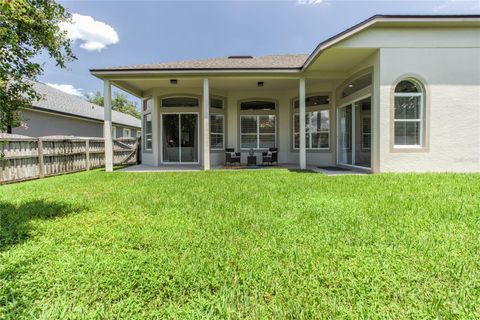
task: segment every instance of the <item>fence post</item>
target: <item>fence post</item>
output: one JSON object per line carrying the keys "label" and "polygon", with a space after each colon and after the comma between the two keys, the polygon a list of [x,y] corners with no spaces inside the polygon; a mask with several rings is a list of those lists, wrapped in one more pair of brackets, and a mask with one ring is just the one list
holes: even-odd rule
{"label": "fence post", "polygon": [[90,159],[89,144],[90,146],[89,142],[89,139],[86,139],[85,149],[86,159],[86,170],[90,170]]}
{"label": "fence post", "polygon": [[43,142],[41,138],[39,138],[38,141],[37,145],[38,153],[39,174],[39,177],[42,178],[45,176],[44,158],[43,153]]}

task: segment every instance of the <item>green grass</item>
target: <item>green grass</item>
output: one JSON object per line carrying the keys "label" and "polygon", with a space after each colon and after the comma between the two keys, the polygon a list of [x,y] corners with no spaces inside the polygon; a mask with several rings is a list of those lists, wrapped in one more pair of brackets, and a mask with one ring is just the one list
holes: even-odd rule
{"label": "green grass", "polygon": [[94,171],[4,186],[0,186],[0,318],[71,319],[117,318],[128,319],[161,318],[388,318],[392,319],[461,318],[480,318],[480,175],[449,174],[334,176],[279,170],[223,171],[180,173],[107,173]]}

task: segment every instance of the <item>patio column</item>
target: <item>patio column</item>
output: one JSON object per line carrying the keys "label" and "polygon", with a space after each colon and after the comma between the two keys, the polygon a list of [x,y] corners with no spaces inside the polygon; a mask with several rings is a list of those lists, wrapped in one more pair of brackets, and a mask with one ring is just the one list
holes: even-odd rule
{"label": "patio column", "polygon": [[305,125],[306,113],[305,108],[306,110],[305,102],[306,104],[305,98],[306,100],[305,93],[305,79],[300,77],[299,84],[299,110],[300,132],[300,140],[299,159],[299,163],[300,169],[306,169],[306,144]]}
{"label": "patio column", "polygon": [[209,109],[210,105],[209,96],[209,81],[206,77],[203,81],[203,105],[202,103],[203,110],[203,153],[202,151],[203,157],[203,170],[210,170],[210,137],[209,114]]}
{"label": "patio column", "polygon": [[113,153],[112,130],[112,121],[111,98],[111,85],[110,80],[104,80],[104,121],[103,134],[104,138],[105,166],[105,172],[113,172]]}

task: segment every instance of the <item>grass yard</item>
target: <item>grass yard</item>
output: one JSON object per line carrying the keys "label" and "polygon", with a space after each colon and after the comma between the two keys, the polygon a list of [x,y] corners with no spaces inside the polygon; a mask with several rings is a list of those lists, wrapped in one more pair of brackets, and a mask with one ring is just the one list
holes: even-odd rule
{"label": "grass yard", "polygon": [[112,318],[133,319],[156,318],[380,318],[403,319],[449,318],[468,319],[480,318],[480,175],[455,174],[331,176],[279,170],[223,171],[181,173],[105,173],[99,170],[4,186],[0,186],[0,319],[98,319]]}

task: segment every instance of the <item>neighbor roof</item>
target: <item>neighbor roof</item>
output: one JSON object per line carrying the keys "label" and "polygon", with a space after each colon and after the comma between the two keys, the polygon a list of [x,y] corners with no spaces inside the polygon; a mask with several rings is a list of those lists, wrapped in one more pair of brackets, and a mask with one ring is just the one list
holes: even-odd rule
{"label": "neighbor roof", "polygon": [[261,56],[237,58],[231,58],[227,57],[202,60],[193,60],[159,63],[135,65],[105,68],[91,69],[90,72],[98,76],[103,73],[118,72],[151,71],[203,71],[228,70],[237,71],[244,70],[248,71],[277,70],[301,71],[307,68],[318,56],[322,52],[326,49],[374,24],[381,23],[407,23],[454,22],[473,21],[478,22],[480,15],[375,15],[358,24],[320,43],[311,54],[296,54]]}
{"label": "neighbor roof", "polygon": [[[84,118],[102,121],[104,120],[104,107],[89,102],[81,98],[64,92],[42,83],[36,82],[34,86],[35,91],[42,95],[43,99],[33,102],[33,108],[35,109]],[[131,127],[140,128],[141,126],[141,121],[133,116],[112,110],[112,123]]]}

